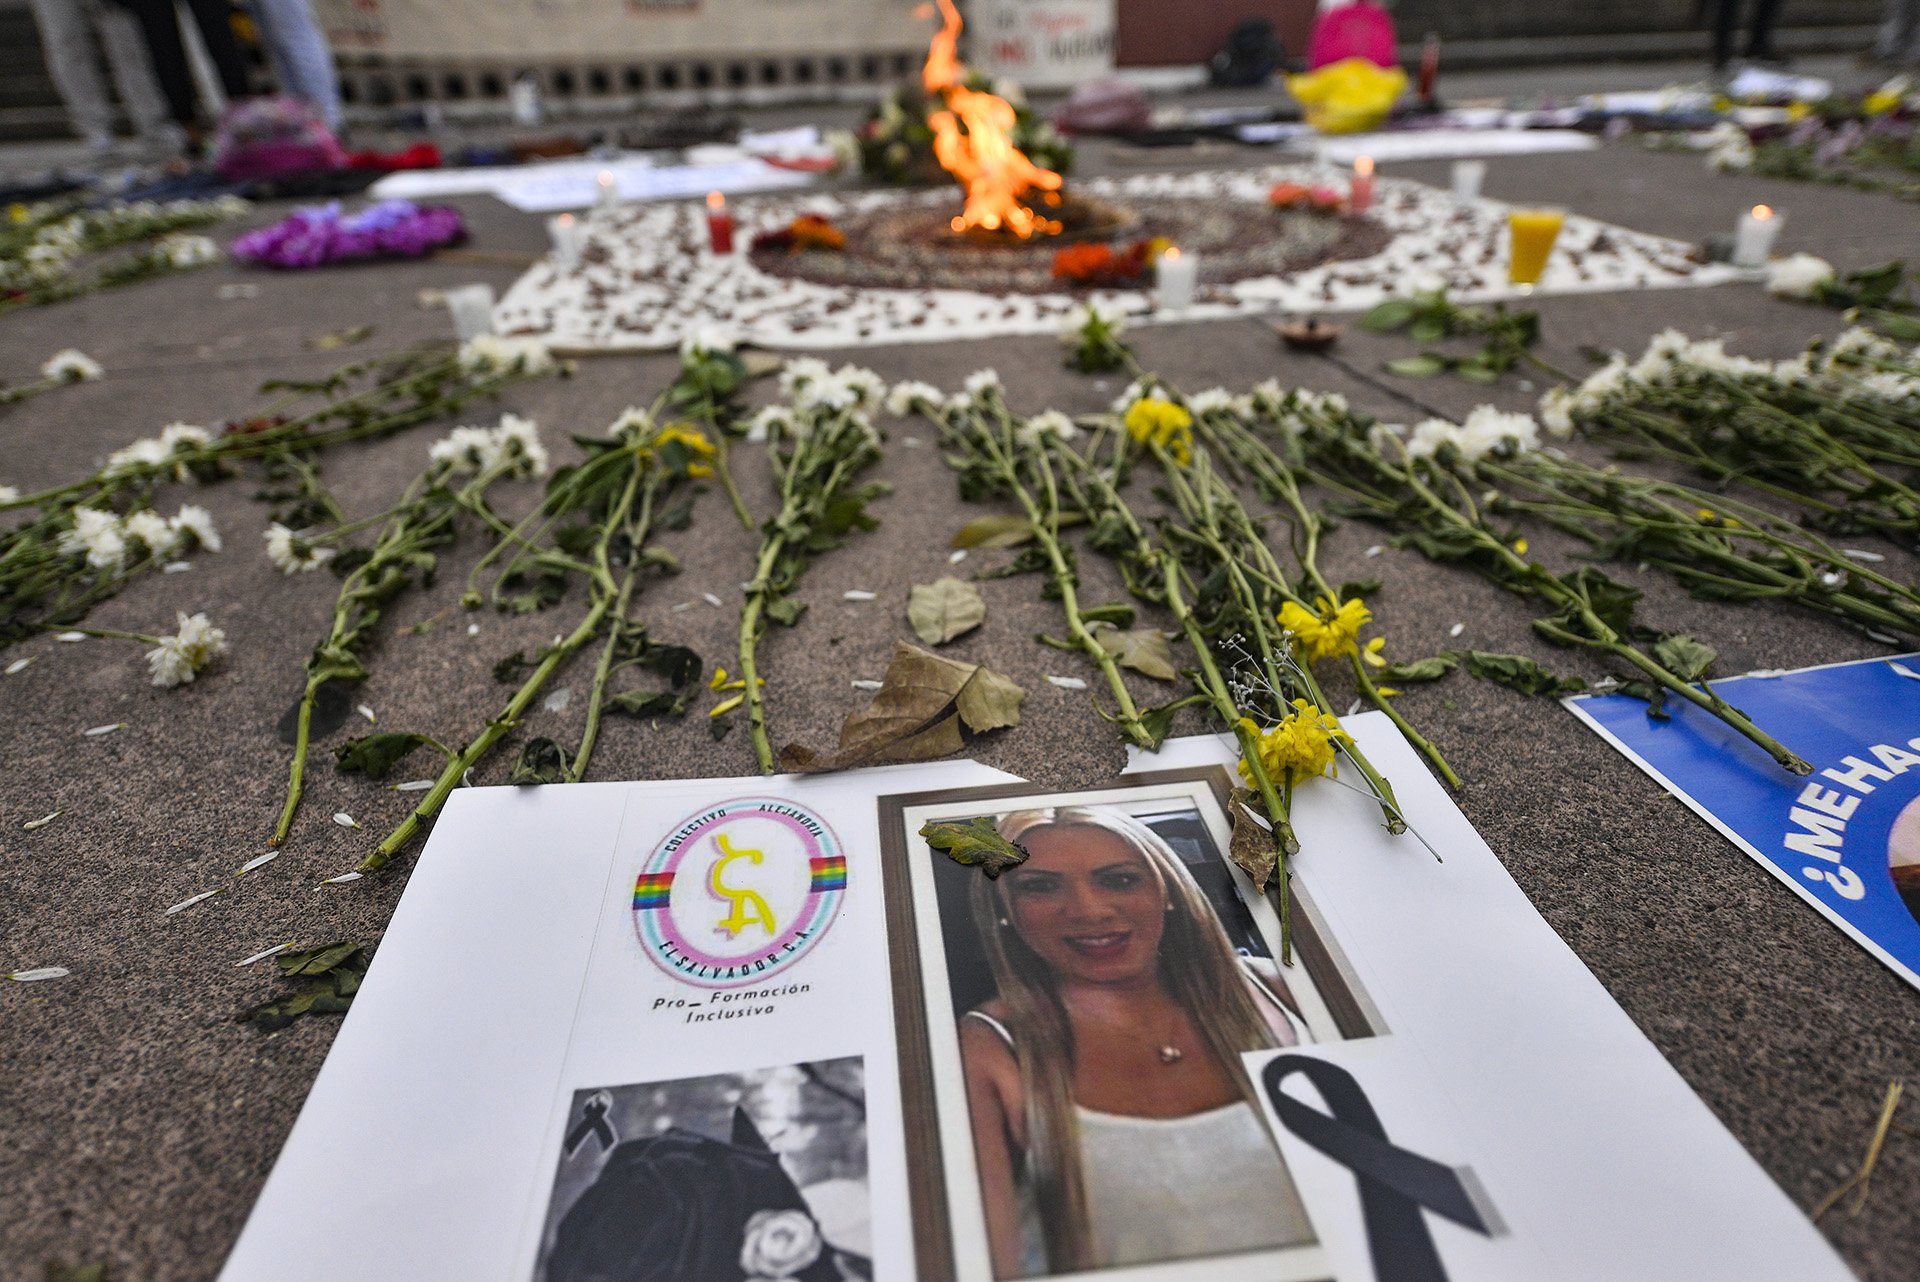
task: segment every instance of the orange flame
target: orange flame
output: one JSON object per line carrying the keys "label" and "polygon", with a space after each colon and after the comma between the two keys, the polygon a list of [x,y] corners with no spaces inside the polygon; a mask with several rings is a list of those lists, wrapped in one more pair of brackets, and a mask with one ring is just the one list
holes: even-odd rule
{"label": "orange flame", "polygon": [[1057,205],[1063,177],[1035,162],[1011,142],[1016,118],[1014,106],[998,96],[969,88],[965,83],[966,69],[956,55],[962,19],[952,0],[936,0],[944,24],[932,39],[922,78],[927,94],[944,98],[945,109],[929,114],[928,123],[934,133],[934,153],[940,165],[958,179],[967,192],[964,210],[951,224],[956,232],[978,227],[990,231],[1005,230],[1023,239],[1059,231],[1061,226],[1021,201],[1032,190],[1044,192],[1043,202]]}

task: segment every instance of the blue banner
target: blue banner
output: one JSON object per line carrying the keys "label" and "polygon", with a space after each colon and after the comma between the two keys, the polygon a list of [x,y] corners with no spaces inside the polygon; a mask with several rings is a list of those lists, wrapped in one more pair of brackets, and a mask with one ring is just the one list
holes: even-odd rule
{"label": "blue banner", "polygon": [[1907,980],[1920,987],[1920,658],[1907,655],[1776,674],[1756,674],[1712,682],[1715,692],[1815,767],[1811,776],[1795,777],[1715,717],[1679,700],[1668,700],[1666,720],[1650,717],[1647,703],[1624,695],[1582,696],[1566,703],[1622,751]]}

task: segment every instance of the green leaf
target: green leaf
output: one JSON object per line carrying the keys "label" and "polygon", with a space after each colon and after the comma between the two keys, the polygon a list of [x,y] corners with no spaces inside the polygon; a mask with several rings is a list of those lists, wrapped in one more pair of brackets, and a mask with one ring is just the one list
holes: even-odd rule
{"label": "green leaf", "polygon": [[1422,354],[1417,356],[1401,358],[1386,362],[1384,367],[1388,372],[1405,377],[1430,377],[1445,372],[1449,364],[1445,358],[1431,354]]}
{"label": "green leaf", "polygon": [[1578,678],[1560,678],[1531,658],[1519,655],[1477,651],[1469,651],[1464,656],[1467,669],[1472,676],[1498,683],[1527,695],[1557,697],[1586,690],[1586,682]]}
{"label": "green leaf", "polygon": [[1126,603],[1116,603],[1083,609],[1081,615],[1083,621],[1089,624],[1098,623],[1107,623],[1122,629],[1131,628],[1137,616],[1136,608]]}
{"label": "green leaf", "polygon": [[1361,329],[1377,333],[1386,333],[1394,331],[1410,324],[1421,309],[1414,300],[1403,298],[1390,298],[1377,304],[1361,317],[1358,323]]}
{"label": "green leaf", "polygon": [[1357,580],[1350,580],[1341,584],[1337,593],[1339,600],[1366,599],[1379,592],[1384,585],[1379,578],[1366,578]]}
{"label": "green leaf", "polygon": [[1119,666],[1133,670],[1158,680],[1171,681],[1178,679],[1178,671],[1173,665],[1170,645],[1166,636],[1156,629],[1146,628],[1123,631],[1110,624],[1096,623],[1089,630],[1103,650],[1115,659]]}
{"label": "green leaf", "polygon": [[429,736],[415,733],[383,732],[350,739],[334,750],[337,770],[342,773],[360,773],[371,779],[384,779],[398,763],[418,748],[434,742]]}
{"label": "green leaf", "polygon": [[270,1033],[284,1027],[303,1014],[344,1014],[357,992],[369,964],[365,948],[351,940],[283,954],[276,959],[281,978],[295,987],[292,993],[245,1010],[238,1018]]}
{"label": "green leaf", "polygon": [[789,596],[782,596],[767,600],[761,611],[767,619],[788,627],[795,627],[808,605]]}
{"label": "green leaf", "polygon": [[651,691],[635,690],[611,696],[604,704],[606,710],[640,718],[677,717],[683,714],[686,708],[686,695],[673,691]]}
{"label": "green leaf", "polygon": [[955,862],[968,867],[977,867],[990,879],[996,879],[1005,871],[1026,861],[1030,855],[1024,847],[1001,836],[992,820],[981,815],[964,822],[929,822],[921,828],[919,834],[932,848],[943,852]]}
{"label": "green leaf", "polygon": [[69,1267],[59,1262],[49,1262],[46,1267],[46,1282],[108,1282],[107,1264],[103,1262],[82,1266]]}
{"label": "green leaf", "polygon": [[1459,664],[1460,656],[1452,651],[1403,664],[1390,666],[1375,673],[1374,678],[1378,683],[1393,685],[1415,684],[1439,680],[1451,672]]}
{"label": "green leaf", "polygon": [[1445,337],[1449,334],[1451,328],[1444,316],[1432,313],[1428,313],[1417,318],[1410,327],[1409,336],[1413,341],[1421,343],[1433,342]]}
{"label": "green leaf", "polygon": [[929,645],[944,644],[980,626],[986,616],[986,606],[977,588],[967,581],[949,576],[930,584],[913,586],[910,591],[907,613],[909,624],[921,641]]}
{"label": "green leaf", "polygon": [[1703,679],[1717,656],[1717,652],[1711,647],[1686,634],[1673,634],[1660,638],[1652,647],[1655,658],[1672,672],[1689,682]]}
{"label": "green leaf", "polygon": [[639,657],[640,666],[659,675],[677,688],[688,686],[698,681],[704,669],[704,661],[696,652],[684,646],[649,643]]}
{"label": "green leaf", "polygon": [[959,549],[982,548],[1007,548],[1024,544],[1032,539],[1031,526],[1025,517],[1006,514],[996,514],[976,518],[965,525],[951,537],[950,546]]}
{"label": "green leaf", "polygon": [[528,741],[523,747],[507,782],[514,785],[555,784],[563,782],[570,763],[568,753],[554,740],[544,737],[537,737]]}
{"label": "green leaf", "polygon": [[284,977],[317,976],[330,972],[360,951],[359,945],[351,941],[342,941],[296,952],[282,954],[276,958],[276,966]]}

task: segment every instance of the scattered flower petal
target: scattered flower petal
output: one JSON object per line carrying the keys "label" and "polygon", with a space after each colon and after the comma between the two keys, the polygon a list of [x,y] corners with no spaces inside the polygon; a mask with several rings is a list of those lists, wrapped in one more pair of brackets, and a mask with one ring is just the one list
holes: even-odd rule
{"label": "scattered flower petal", "polygon": [[174,561],[166,564],[161,567],[163,574],[174,574],[188,571],[193,568],[191,562],[185,561]]}
{"label": "scattered flower petal", "polygon": [[164,915],[171,916],[219,894],[220,890],[216,888],[192,896],[173,905],[165,910]]}
{"label": "scattered flower petal", "polygon": [[467,628],[467,636],[474,637],[479,635],[480,630],[477,623],[470,623]]}
{"label": "scattered flower petal", "polygon": [[356,711],[362,716],[371,724],[377,724],[377,718],[373,709],[368,705],[364,704],[356,705]]}
{"label": "scattered flower petal", "polygon": [[76,643],[87,639],[87,634],[81,632],[69,631],[57,634],[53,640],[63,643]]}
{"label": "scattered flower petal", "polygon": [[67,977],[71,972],[64,967],[51,966],[8,973],[6,978],[18,982],[37,982]]}
{"label": "scattered flower petal", "polygon": [[114,723],[92,727],[82,732],[84,737],[99,737],[116,731],[125,727],[126,723]]}
{"label": "scattered flower petal", "polygon": [[901,438],[901,445],[907,448],[918,448],[923,444],[920,438],[913,436],[906,436]]}
{"label": "scattered flower petal", "polygon": [[1887,559],[1883,554],[1861,549],[1843,548],[1842,552],[1849,557],[1856,560],[1873,563],[1882,562]]}
{"label": "scattered flower petal", "polygon": [[1384,545],[1376,544],[1367,548],[1364,554],[1367,558],[1374,558],[1382,555],[1385,550]]}
{"label": "scattered flower petal", "polygon": [[855,679],[850,683],[854,689],[866,691],[877,691],[884,688],[884,683],[876,680],[860,679]]}
{"label": "scattered flower petal", "polygon": [[12,676],[22,671],[34,662],[34,656],[16,660],[5,669],[5,675]]}
{"label": "scattered flower petal", "polygon": [[550,693],[543,702],[543,706],[546,711],[556,713],[562,712],[569,706],[572,696],[571,686],[563,686]]}
{"label": "scattered flower petal", "polygon": [[48,825],[65,811],[57,810],[38,819],[24,822],[21,826],[24,831],[35,831]]}
{"label": "scattered flower petal", "polygon": [[671,612],[682,612],[691,608],[693,603],[684,601],[675,604],[669,608]]}
{"label": "scattered flower petal", "polygon": [[242,875],[250,872],[276,859],[280,852],[277,850],[267,852],[252,859],[243,864],[237,871],[236,875]]}
{"label": "scattered flower petal", "polygon": [[1049,683],[1059,688],[1070,690],[1084,690],[1088,688],[1088,683],[1083,679],[1075,677],[1067,677],[1050,675],[1045,678]]}
{"label": "scattered flower petal", "polygon": [[1465,623],[1455,623],[1449,630],[1449,636],[1455,638],[1461,636],[1465,630]]}
{"label": "scattered flower petal", "polygon": [[871,591],[855,589],[843,592],[843,598],[849,601],[860,602],[871,601],[877,599],[877,594]]}
{"label": "scattered flower petal", "polygon": [[363,874],[356,872],[349,872],[325,879],[320,885],[340,885],[349,884],[362,878]]}
{"label": "scattered flower petal", "polygon": [[423,779],[405,782],[394,786],[394,791],[409,792],[430,790],[437,781],[433,779]]}
{"label": "scattered flower petal", "polygon": [[333,822],[339,826],[356,829],[361,827],[348,812],[341,811],[333,814]]}
{"label": "scattered flower petal", "polygon": [[292,945],[288,943],[282,943],[256,953],[234,963],[235,968],[242,968],[287,951],[291,949]]}
{"label": "scattered flower petal", "polygon": [[724,603],[718,596],[710,592],[702,593],[703,599],[712,606],[717,607],[723,607]]}
{"label": "scattered flower petal", "polygon": [[950,564],[957,564],[966,559],[968,553],[968,549],[957,549],[950,554],[948,558]]}

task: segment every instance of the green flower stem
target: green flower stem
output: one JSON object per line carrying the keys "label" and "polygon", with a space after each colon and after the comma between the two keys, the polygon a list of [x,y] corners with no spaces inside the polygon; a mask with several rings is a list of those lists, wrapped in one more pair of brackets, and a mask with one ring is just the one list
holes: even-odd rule
{"label": "green flower stem", "polygon": [[435,783],[410,815],[359,864],[359,872],[374,872],[385,866],[434,818],[467,771],[479,763],[518,722],[556,671],[595,636],[619,595],[609,569],[609,548],[616,536],[627,535],[635,557],[648,531],[631,525],[628,518],[643,483],[650,488],[658,485],[658,471],[640,466],[636,461],[619,498],[598,536],[593,554],[596,590],[590,610],[575,629],[547,652],[498,715],[469,743],[448,761]]}
{"label": "green flower stem", "polygon": [[750,512],[736,486],[729,464],[730,446],[725,432],[719,429],[716,425],[709,436],[716,449],[714,468],[732,507],[744,530],[753,531],[754,525]]}
{"label": "green flower stem", "polygon": [[[606,691],[618,649],[625,636],[631,598],[640,574],[639,543],[636,539],[622,576],[611,615],[613,621],[595,671],[582,736],[567,773],[567,782],[579,782],[584,779],[596,744],[603,715]],[[643,487],[640,512],[634,527],[643,533],[651,528],[655,493],[654,486]]]}
{"label": "green flower stem", "polygon": [[57,630],[80,633],[93,638],[125,640],[151,645],[160,645],[161,638],[149,635],[113,629],[78,627],[64,627],[54,624],[42,624],[42,629],[48,631]]}

